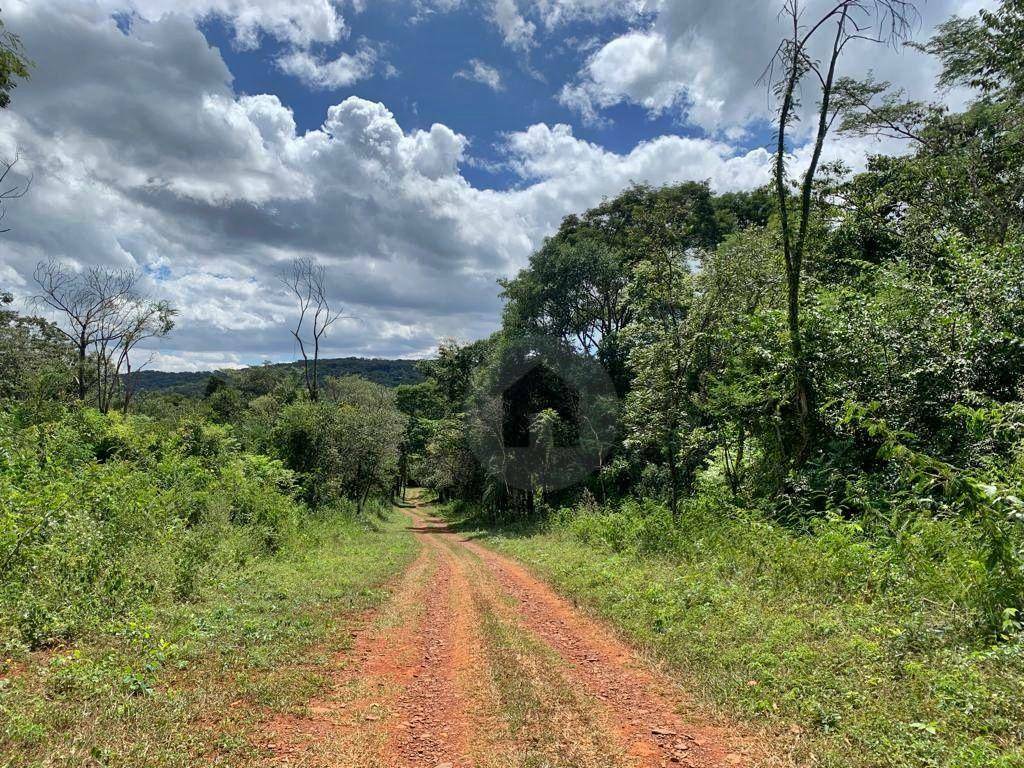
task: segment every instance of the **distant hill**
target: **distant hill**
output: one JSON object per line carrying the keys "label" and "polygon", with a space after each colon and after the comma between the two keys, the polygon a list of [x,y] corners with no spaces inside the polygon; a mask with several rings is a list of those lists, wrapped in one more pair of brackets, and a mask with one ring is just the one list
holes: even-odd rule
{"label": "distant hill", "polygon": [[[356,375],[388,387],[422,382],[424,378],[417,369],[415,360],[395,359],[372,359],[348,357],[319,360],[321,378]],[[202,395],[210,376],[225,375],[230,372],[208,371],[182,372],[168,372],[144,370],[134,374],[136,391],[162,391],[194,396]],[[301,372],[303,364],[299,362],[273,364],[269,367],[280,368],[292,367]]]}

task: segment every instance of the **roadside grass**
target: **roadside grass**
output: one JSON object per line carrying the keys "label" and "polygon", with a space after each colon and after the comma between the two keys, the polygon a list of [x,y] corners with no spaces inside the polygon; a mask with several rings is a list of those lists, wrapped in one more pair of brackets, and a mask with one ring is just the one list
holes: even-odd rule
{"label": "roadside grass", "polygon": [[325,668],[332,656],[351,641],[345,623],[385,599],[385,582],[412,560],[417,544],[403,528],[404,518],[395,512],[365,523],[343,515],[306,520],[276,555],[204,572],[194,601],[146,603],[126,618],[69,645],[0,661],[0,765],[4,768],[43,766],[133,766],[248,765],[260,758],[252,734],[257,725],[275,712],[296,711],[326,686]]}
{"label": "roadside grass", "polygon": [[965,537],[952,522],[922,521],[911,537],[881,545],[852,523],[828,520],[811,536],[799,536],[758,516],[700,500],[688,506],[678,523],[653,503],[621,513],[602,509],[556,513],[545,526],[487,527],[467,510],[447,509],[450,519],[492,547],[527,564],[566,595],[611,622],[628,638],[668,664],[683,684],[710,708],[775,733],[796,764],[832,767],[909,766],[1010,768],[1024,765],[1024,643],[1000,641],[972,630],[965,607],[983,568],[961,544]]}

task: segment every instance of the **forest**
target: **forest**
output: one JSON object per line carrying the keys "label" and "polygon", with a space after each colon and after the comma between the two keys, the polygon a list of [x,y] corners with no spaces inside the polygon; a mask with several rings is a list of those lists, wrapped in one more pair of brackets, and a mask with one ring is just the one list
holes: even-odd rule
{"label": "forest", "polygon": [[[385,386],[419,383],[423,378],[417,368],[417,362],[413,360],[368,359],[352,357],[321,360],[322,374],[327,377],[357,376]],[[170,372],[144,369],[138,372],[134,384],[139,392],[151,391],[177,393],[194,397],[202,396],[212,375],[209,371]],[[271,366],[284,366],[301,368],[302,363],[270,363]],[[223,379],[232,375],[228,370],[212,374]]]}
{"label": "forest", "polygon": [[[851,3],[839,3],[830,58],[812,58],[808,45],[823,28],[782,41],[766,84],[779,107],[774,179],[762,188],[721,194],[701,180],[659,187],[639,183],[563,221],[518,274],[502,281],[500,329],[479,341],[446,339],[414,374],[398,363],[380,368],[389,385],[335,372],[318,354],[337,314],[323,291],[324,268],[297,260],[281,275],[302,313],[293,334],[304,362],[220,372],[177,392],[140,385],[131,363],[148,344],[174,332],[177,309],[141,292],[132,274],[42,262],[35,276],[37,314],[17,310],[7,293],[0,316],[0,765],[175,764],[177,751],[218,749],[230,764],[246,764],[244,717],[212,735],[180,726],[182,712],[229,707],[230,692],[159,698],[172,677],[184,691],[223,678],[260,702],[311,695],[297,666],[275,683],[260,672],[329,632],[333,603],[363,609],[386,600],[381,583],[412,561],[415,547],[391,507],[427,492],[453,529],[521,562],[673,670],[689,691],[725,716],[784,741],[790,764],[840,766],[1024,766],[1024,89],[1024,2],[1003,0],[992,10],[948,21],[921,47],[942,65],[938,87],[971,94],[963,110],[906,100],[889,83],[836,76],[844,45],[863,33],[847,23]],[[863,171],[820,160],[837,136],[898,137],[907,151],[869,157]],[[810,112],[811,160],[798,165],[789,154],[803,82],[814,79],[824,95]],[[904,44],[906,3],[877,3],[872,12],[888,15],[886,41]],[[26,57],[9,34],[4,45],[3,107]],[[63,742],[69,722],[83,728],[83,743]]]}

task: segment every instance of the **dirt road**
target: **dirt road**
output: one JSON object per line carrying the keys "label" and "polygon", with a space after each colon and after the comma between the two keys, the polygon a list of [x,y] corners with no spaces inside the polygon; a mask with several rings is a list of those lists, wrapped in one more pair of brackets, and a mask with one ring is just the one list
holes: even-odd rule
{"label": "dirt road", "polygon": [[422,552],[395,587],[390,604],[355,633],[353,649],[337,659],[332,690],[321,700],[311,702],[304,716],[275,718],[268,726],[263,745],[268,765],[358,768],[602,768],[670,766],[710,767],[751,764],[749,745],[727,730],[700,722],[678,687],[598,622],[587,617],[520,566],[449,530],[425,505],[406,509]]}

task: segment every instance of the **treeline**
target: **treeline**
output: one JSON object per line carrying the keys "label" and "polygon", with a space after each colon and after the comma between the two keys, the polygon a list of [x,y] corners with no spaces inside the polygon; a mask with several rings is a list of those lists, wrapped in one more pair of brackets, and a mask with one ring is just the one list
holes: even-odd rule
{"label": "treeline", "polygon": [[[319,360],[320,376],[327,377],[358,376],[372,382],[390,387],[406,384],[420,383],[423,379],[415,360],[344,357]],[[134,376],[134,386],[137,392],[159,392],[176,393],[189,396],[201,396],[211,375],[223,378],[232,375],[227,371],[205,371],[171,372],[152,370],[140,370]],[[302,370],[302,361],[294,363],[267,363],[264,367],[287,367]]]}
{"label": "treeline", "polygon": [[[872,546],[899,546],[931,520],[955,526],[962,552],[933,555],[964,558],[985,568],[966,603],[976,627],[999,633],[1018,628],[1024,603],[1023,506],[1024,443],[1024,86],[1019,54],[1024,40],[1024,3],[1008,0],[997,10],[947,22],[924,48],[939,58],[943,68],[939,86],[972,88],[975,97],[963,112],[903,101],[883,83],[821,80],[833,90],[820,106],[819,151],[832,123],[849,133],[899,136],[907,140],[907,154],[871,157],[864,172],[852,174],[838,163],[811,168],[793,183],[781,153],[774,184],[754,192],[719,195],[700,182],[662,188],[639,186],[563,222],[519,275],[503,284],[506,303],[501,331],[473,344],[446,343],[427,367],[428,382],[401,390],[400,403],[410,416],[411,475],[446,498],[471,502],[498,518],[540,517],[556,507],[608,505],[636,497],[661,500],[677,519],[696,503],[751,509],[798,532],[814,532],[823,520],[855,521],[871,533]],[[595,460],[597,472],[565,489],[546,484],[541,469],[525,487],[509,487],[507,465],[479,447],[491,427],[473,399],[494,387],[508,368],[536,353],[537,337],[602,365],[619,396],[617,435]],[[533,441],[580,438],[576,403],[539,375],[528,397]],[[809,60],[800,37],[780,46],[780,142],[791,128],[793,84],[824,65]]]}

